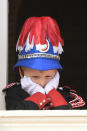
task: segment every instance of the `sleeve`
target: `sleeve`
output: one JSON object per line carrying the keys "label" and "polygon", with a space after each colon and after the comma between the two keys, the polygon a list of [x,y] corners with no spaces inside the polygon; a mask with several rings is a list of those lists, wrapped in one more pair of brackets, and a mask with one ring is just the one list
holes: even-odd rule
{"label": "sleeve", "polygon": [[48,98],[47,100],[46,95],[42,94],[43,93],[38,92],[31,96],[27,95],[23,97],[22,95],[24,95],[22,91],[22,94],[15,93],[15,92],[11,90],[7,90],[9,91],[6,91],[5,99],[6,103],[6,110],[37,110],[42,109],[48,102]]}
{"label": "sleeve", "polygon": [[6,105],[6,110],[38,110],[39,109],[37,105],[34,103],[30,101],[28,102],[29,101],[24,101],[24,100],[19,97],[21,96],[16,95],[13,93],[9,95],[8,96],[8,92],[5,97]]}
{"label": "sleeve", "polygon": [[68,103],[60,92],[55,89],[52,89],[47,95],[48,99],[50,99],[51,103],[50,101],[51,110],[61,110],[59,109],[63,110],[66,109],[64,110],[71,109],[72,109],[70,104]]}

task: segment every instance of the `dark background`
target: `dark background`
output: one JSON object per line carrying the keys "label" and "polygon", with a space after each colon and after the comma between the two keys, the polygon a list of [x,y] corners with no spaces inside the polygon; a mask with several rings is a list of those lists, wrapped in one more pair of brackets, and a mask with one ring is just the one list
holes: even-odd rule
{"label": "dark background", "polygon": [[72,87],[73,89],[77,90],[82,97],[87,101],[87,76],[87,11],[86,7],[87,8],[85,3],[78,3],[70,1],[70,3],[64,3],[64,1],[58,1],[53,3],[53,1],[38,1],[20,0],[9,0],[9,23],[8,27],[9,31],[9,37],[8,35],[9,41],[8,40],[9,46],[9,50],[8,73],[8,83],[15,81],[17,76],[15,78],[15,74],[13,70],[13,66],[17,61],[16,45],[19,34],[22,27],[26,18],[33,16],[50,16],[54,18],[58,22],[65,45],[64,48],[64,52],[62,56],[61,54],[61,61],[60,61],[63,67],[63,69],[61,73],[60,85],[68,85]]}

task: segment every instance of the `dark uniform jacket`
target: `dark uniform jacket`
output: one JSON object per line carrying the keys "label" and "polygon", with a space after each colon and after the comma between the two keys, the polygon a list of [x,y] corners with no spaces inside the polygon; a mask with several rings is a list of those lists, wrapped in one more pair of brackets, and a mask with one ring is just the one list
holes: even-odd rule
{"label": "dark uniform jacket", "polygon": [[58,89],[57,90],[53,89],[47,94],[45,94],[45,95],[39,92],[36,93],[31,96],[21,88],[21,84],[19,83],[12,83],[10,84],[3,89],[3,93],[4,91],[5,93],[6,109],[9,110],[57,110],[62,109],[60,110],[65,109],[65,110],[68,109],[78,109],[84,106],[85,104],[84,100],[79,96],[75,93],[77,92],[71,89],[71,88],[66,86],[62,87],[58,87]]}

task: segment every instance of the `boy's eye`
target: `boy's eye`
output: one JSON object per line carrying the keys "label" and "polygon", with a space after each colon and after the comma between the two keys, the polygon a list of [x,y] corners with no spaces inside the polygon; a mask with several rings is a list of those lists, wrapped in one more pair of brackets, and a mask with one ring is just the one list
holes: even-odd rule
{"label": "boy's eye", "polygon": [[52,78],[52,76],[44,76],[47,78]]}
{"label": "boy's eye", "polygon": [[39,78],[39,76],[32,76],[32,78]]}

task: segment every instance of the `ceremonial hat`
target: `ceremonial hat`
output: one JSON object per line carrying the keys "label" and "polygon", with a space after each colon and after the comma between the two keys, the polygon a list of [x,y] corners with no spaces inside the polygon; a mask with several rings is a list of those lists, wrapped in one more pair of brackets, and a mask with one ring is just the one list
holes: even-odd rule
{"label": "ceremonial hat", "polygon": [[62,54],[63,50],[62,46],[64,45],[64,42],[61,36],[59,27],[56,21],[52,18],[48,16],[44,16],[40,17],[31,17],[26,20],[23,26],[17,43],[16,50],[19,51],[18,57],[18,61],[17,62],[14,66],[14,68],[21,67],[25,67],[34,69],[43,71],[47,70],[58,69],[62,69],[62,67],[60,63],[60,54]]}

